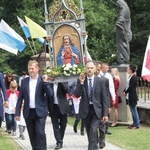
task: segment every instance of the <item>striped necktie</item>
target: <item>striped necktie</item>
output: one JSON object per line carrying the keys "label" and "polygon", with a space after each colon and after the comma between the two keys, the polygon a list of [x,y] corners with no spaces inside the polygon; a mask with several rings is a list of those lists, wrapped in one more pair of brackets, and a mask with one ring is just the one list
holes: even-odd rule
{"label": "striped necktie", "polygon": [[92,79],[89,79],[89,94],[90,102],[92,102],[93,89],[92,84]]}

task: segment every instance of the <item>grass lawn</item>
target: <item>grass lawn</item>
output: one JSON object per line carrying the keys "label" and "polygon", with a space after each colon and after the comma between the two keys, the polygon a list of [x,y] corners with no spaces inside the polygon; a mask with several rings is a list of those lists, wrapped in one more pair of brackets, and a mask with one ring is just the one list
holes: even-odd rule
{"label": "grass lawn", "polygon": [[14,150],[12,149],[17,150],[23,150],[17,142],[16,144],[16,141],[12,138],[11,137],[11,136],[7,134],[4,130],[0,128],[1,135],[0,138],[0,150]]}
{"label": "grass lawn", "polygon": [[107,135],[106,140],[111,143],[120,147],[126,150],[150,150],[150,137],[149,139],[150,131],[150,127],[142,125],[141,125],[140,129],[136,130],[132,130],[127,128],[127,126],[110,127],[109,130],[111,133],[112,131],[112,135]]}
{"label": "grass lawn", "polygon": [[[148,126],[141,125],[140,129],[136,130],[132,130],[127,128],[127,126],[110,127],[109,126],[109,131],[112,132],[112,135],[106,135],[106,141],[107,141],[119,147],[120,147],[125,150],[150,150],[150,127]],[[68,123],[69,125],[73,125],[75,118],[69,117],[68,118]],[[79,124],[78,129],[80,129],[80,125]]]}

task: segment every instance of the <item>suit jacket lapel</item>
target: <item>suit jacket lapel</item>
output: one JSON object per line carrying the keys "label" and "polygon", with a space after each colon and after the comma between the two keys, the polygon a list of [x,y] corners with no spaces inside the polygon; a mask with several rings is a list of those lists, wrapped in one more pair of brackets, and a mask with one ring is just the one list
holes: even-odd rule
{"label": "suit jacket lapel", "polygon": [[85,83],[85,91],[88,91],[86,92],[88,99],[89,97],[89,91],[88,87],[87,76],[85,79],[84,85]]}
{"label": "suit jacket lapel", "polygon": [[28,100],[30,97],[29,87],[30,77],[27,78],[28,81],[26,82],[27,84],[26,88],[27,87],[26,89],[27,91]]}
{"label": "suit jacket lapel", "polygon": [[41,78],[42,77],[38,76],[36,88],[35,93],[35,97],[37,94],[39,85]]}
{"label": "suit jacket lapel", "polygon": [[96,87],[97,81],[97,80],[96,76],[94,76],[93,89],[93,93]]}

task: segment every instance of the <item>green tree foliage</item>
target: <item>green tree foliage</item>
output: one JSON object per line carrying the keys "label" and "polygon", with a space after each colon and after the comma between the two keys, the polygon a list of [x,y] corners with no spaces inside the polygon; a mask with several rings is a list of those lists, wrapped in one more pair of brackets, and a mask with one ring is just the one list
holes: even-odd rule
{"label": "green tree foliage", "polygon": [[150,1],[146,0],[140,0],[132,1],[128,0],[129,2],[130,9],[131,13],[132,25],[133,38],[131,42],[131,62],[137,64],[139,68],[139,70],[141,70],[144,57],[145,52],[148,39],[148,37],[150,34],[150,10]]}
{"label": "green tree foliage", "polygon": [[84,2],[85,13],[86,21],[86,25],[88,33],[88,48],[91,55],[94,60],[97,60],[106,61],[110,62],[112,58],[111,59],[112,54],[114,54],[116,53],[115,42],[115,25],[114,27],[115,19],[115,10],[113,4],[114,3],[109,3],[104,0],[95,0],[93,1],[88,1]]}

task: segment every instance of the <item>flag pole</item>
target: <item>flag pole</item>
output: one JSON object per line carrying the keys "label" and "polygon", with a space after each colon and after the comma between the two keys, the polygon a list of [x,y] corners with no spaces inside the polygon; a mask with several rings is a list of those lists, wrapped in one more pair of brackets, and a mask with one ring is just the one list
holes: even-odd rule
{"label": "flag pole", "polygon": [[37,50],[36,49],[35,44],[32,38],[31,38],[33,46],[34,46],[35,53],[37,54]]}
{"label": "flag pole", "polygon": [[31,50],[32,50],[33,55],[34,55],[34,51],[27,37],[26,39],[29,45]]}
{"label": "flag pole", "polygon": [[87,49],[87,41],[86,43],[87,39],[85,36],[84,41],[84,47],[86,59],[86,62],[88,58]]}
{"label": "flag pole", "polygon": [[[87,51],[86,38],[87,40],[86,36],[87,36],[85,24],[84,10],[82,0],[80,0],[80,9],[81,13],[80,20],[81,18],[80,24],[81,30],[81,34],[84,46],[84,51],[87,58]],[[82,58],[83,60],[83,65],[85,65],[84,58]],[[82,55],[83,53],[83,46],[82,48]]]}

